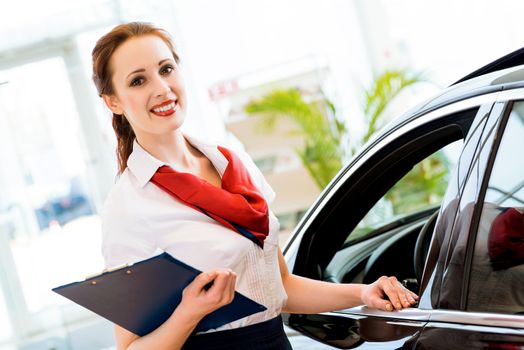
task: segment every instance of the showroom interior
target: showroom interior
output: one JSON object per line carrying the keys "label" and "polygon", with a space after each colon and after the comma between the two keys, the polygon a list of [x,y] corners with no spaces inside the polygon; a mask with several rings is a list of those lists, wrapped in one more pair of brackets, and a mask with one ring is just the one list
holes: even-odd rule
{"label": "showroom interior", "polygon": [[100,247],[100,213],[105,199],[116,179],[117,167],[115,152],[116,142],[111,124],[111,115],[99,97],[91,80],[91,51],[98,38],[118,24],[130,21],[151,22],[172,34],[181,61],[190,107],[183,127],[186,131],[245,149],[253,159],[277,194],[272,208],[282,224],[279,240],[282,247],[300,218],[322,191],[294,151],[304,142],[304,136],[298,135],[292,122],[282,122],[269,133],[261,131],[257,120],[246,113],[245,106],[251,101],[277,88],[298,88],[310,100],[327,97],[336,108],[335,118],[346,125],[348,135],[345,148],[359,147],[356,141],[366,130],[363,106],[363,90],[385,69],[404,69],[421,74],[421,82],[403,92],[387,109],[385,119],[390,120],[483,64],[524,45],[524,38],[509,33],[519,33],[521,2],[505,0],[494,4],[485,0],[477,1],[475,6],[451,1],[377,0],[290,1],[190,0],[121,0],[47,1],[26,0],[10,3],[0,14],[0,218],[0,350],[54,349],[58,350],[115,349],[112,324],[51,291],[54,287],[81,279],[104,268]]}

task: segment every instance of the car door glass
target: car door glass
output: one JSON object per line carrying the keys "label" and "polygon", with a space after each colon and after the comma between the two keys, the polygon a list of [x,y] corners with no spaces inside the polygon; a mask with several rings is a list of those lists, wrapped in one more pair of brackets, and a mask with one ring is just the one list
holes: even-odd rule
{"label": "car door glass", "polygon": [[349,235],[346,242],[354,241],[363,237],[377,229],[389,223],[418,212],[438,206],[442,199],[449,181],[449,169],[453,169],[457,160],[463,140],[458,140],[448,145],[442,149],[432,154],[417,164],[384,195],[372,208]]}
{"label": "car door glass", "polygon": [[475,240],[467,299],[467,309],[473,311],[513,313],[524,313],[524,163],[521,157],[521,153],[524,148],[524,100],[514,104],[498,149],[487,187]]}
{"label": "car door glass", "polygon": [[432,245],[429,252],[431,258],[433,246],[439,246],[438,258],[435,271],[435,279],[431,287],[431,307],[437,307],[447,309],[460,309],[463,286],[463,278],[465,262],[466,247],[475,203],[479,194],[484,174],[496,131],[500,121],[504,105],[500,103],[495,105],[489,114],[490,116],[481,131],[481,137],[476,145],[471,145],[474,150],[470,159],[464,151],[461,157],[466,156],[460,161],[467,164],[459,164],[457,175],[461,172],[465,178],[451,180],[457,182],[461,190],[460,197],[456,197],[445,203],[445,207],[441,209],[434,233]]}

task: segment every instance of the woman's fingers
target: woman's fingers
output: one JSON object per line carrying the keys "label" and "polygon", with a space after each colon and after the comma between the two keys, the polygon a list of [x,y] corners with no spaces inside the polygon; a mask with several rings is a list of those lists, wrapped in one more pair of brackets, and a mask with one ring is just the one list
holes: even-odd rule
{"label": "woman's fingers", "polygon": [[418,296],[407,289],[394,277],[386,277],[384,276],[378,279],[377,282],[384,295],[388,298],[391,305],[385,304],[384,310],[394,310],[392,309],[401,310],[399,309],[410,307],[416,303]]}
{"label": "woman's fingers", "polygon": [[406,294],[406,297],[411,305],[416,304],[418,299],[418,296],[414,293],[408,290]]}
{"label": "woman's fingers", "polygon": [[188,313],[192,313],[197,317],[202,317],[219,308],[232,302],[234,295],[236,280],[236,275],[231,269],[217,269],[210,271],[201,273],[185,288],[182,294],[182,301],[179,307],[185,308]]}
{"label": "woman's fingers", "polygon": [[376,305],[375,307],[381,310],[388,311],[392,311],[393,309],[393,307],[390,301],[385,299],[377,298]]}
{"label": "woman's fingers", "polygon": [[397,291],[396,287],[397,281],[395,277],[381,277],[381,286],[384,293],[387,296],[393,307],[393,308],[397,310],[402,309],[401,299]]}
{"label": "woman's fingers", "polygon": [[232,272],[230,278],[229,294],[228,303],[232,302],[234,297],[235,290],[236,284],[236,273],[234,272]]}
{"label": "woman's fingers", "polygon": [[198,275],[186,288],[184,292],[191,292],[198,293],[207,285],[213,282],[213,281],[216,277],[216,271],[212,271],[208,272],[203,272]]}
{"label": "woman's fingers", "polygon": [[207,292],[214,302],[223,305],[227,304],[231,302],[233,298],[236,281],[236,273],[229,269],[221,269],[216,271],[216,277],[214,281],[213,286]]}

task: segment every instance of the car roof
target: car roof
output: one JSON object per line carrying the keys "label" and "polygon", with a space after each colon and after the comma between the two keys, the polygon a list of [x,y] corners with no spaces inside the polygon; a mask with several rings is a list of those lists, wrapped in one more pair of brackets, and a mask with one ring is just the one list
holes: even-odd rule
{"label": "car roof", "polygon": [[435,96],[412,108],[389,124],[380,132],[376,136],[387,134],[401,125],[405,124],[408,120],[416,118],[431,111],[461,100],[498,91],[524,87],[524,48],[521,48],[492,62],[487,65],[480,68],[460,79]]}
{"label": "car roof", "polygon": [[524,48],[520,48],[480,68],[460,79],[452,85],[455,85],[461,82],[468,80],[497,71],[500,71],[504,69],[509,68],[515,67],[524,64]]}
{"label": "car roof", "polygon": [[524,47],[500,58],[489,64],[478,69],[462,78],[451,85],[435,96],[410,109],[399,117],[393,120],[381,130],[377,133],[363,146],[361,150],[367,149],[382,138],[394,130],[411,121],[427,113],[453,103],[473,97],[499,91],[524,87]]}
{"label": "car roof", "polygon": [[517,88],[524,87],[524,65],[509,68],[473,78],[472,79],[457,83],[450,86],[437,95],[413,108],[401,116],[399,119],[404,119],[415,115],[424,114],[430,111],[455,102],[468,98],[498,91]]}

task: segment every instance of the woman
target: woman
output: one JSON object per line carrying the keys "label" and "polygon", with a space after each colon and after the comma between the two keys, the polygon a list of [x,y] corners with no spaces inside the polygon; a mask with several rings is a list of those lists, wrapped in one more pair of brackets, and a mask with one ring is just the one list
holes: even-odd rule
{"label": "woman", "polygon": [[[103,253],[107,267],[142,260],[164,251],[204,272],[185,288],[181,302],[166,322],[146,336],[140,337],[118,326],[115,330],[118,349],[292,349],[283,331],[280,312],[315,313],[346,308],[362,304],[385,310],[399,309],[413,305],[418,297],[402,287],[394,277],[383,277],[370,285],[334,284],[303,278],[289,273],[278,245],[278,222],[268,206],[275,195],[246,152],[234,152],[228,149],[183,133],[180,129],[187,112],[187,97],[178,65],[179,58],[167,33],[148,24],[135,22],[117,26],[98,41],[93,51],[93,79],[100,95],[113,114],[113,125],[118,142],[119,177],[107,199],[103,215]],[[202,334],[193,334],[194,327],[207,314],[231,302],[235,289],[268,309]],[[213,280],[211,288],[203,288]]]}

